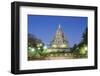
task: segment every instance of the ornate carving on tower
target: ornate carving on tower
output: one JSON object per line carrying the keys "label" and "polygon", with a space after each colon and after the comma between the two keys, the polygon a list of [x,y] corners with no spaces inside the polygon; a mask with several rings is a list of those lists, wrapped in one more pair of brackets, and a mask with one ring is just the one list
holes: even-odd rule
{"label": "ornate carving on tower", "polygon": [[67,39],[66,39],[60,25],[59,23],[59,27],[57,29],[53,39],[50,44],[50,49],[53,51],[63,51],[67,52],[70,51]]}

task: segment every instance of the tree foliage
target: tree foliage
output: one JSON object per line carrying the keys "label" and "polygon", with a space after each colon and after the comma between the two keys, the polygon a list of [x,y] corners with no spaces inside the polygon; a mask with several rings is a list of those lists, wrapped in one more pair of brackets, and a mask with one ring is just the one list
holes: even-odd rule
{"label": "tree foliage", "polygon": [[[39,39],[35,36],[31,34],[28,34],[28,56],[29,60],[35,58],[37,58],[43,55],[43,51],[44,43],[43,44],[42,40]],[[34,51],[31,50],[35,49],[34,50]]]}
{"label": "tree foliage", "polygon": [[87,55],[87,50],[86,50],[88,43],[88,31],[87,33],[88,29],[86,28],[82,35],[82,39],[79,44],[75,44],[72,49],[72,52],[75,54],[79,55],[83,57]]}
{"label": "tree foliage", "polygon": [[37,47],[37,44],[42,43],[42,41],[34,36],[35,35],[29,34],[28,35],[28,47]]}

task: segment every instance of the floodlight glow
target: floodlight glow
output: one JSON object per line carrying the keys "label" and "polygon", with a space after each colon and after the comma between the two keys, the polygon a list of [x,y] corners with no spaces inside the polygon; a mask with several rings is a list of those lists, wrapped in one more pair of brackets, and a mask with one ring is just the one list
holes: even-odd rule
{"label": "floodlight glow", "polygon": [[31,49],[31,47],[27,47],[30,49]]}
{"label": "floodlight glow", "polygon": [[53,50],[49,49],[46,51],[50,52]]}
{"label": "floodlight glow", "polygon": [[60,46],[62,47],[60,48],[65,48],[67,46],[64,44]]}
{"label": "floodlight glow", "polygon": [[58,46],[56,45],[52,45],[53,48],[56,48]]}
{"label": "floodlight glow", "polygon": [[87,50],[87,46],[86,45],[84,49]]}
{"label": "floodlight glow", "polygon": [[42,43],[40,43],[39,46],[42,46]]}
{"label": "floodlight glow", "polygon": [[33,48],[31,48],[32,53],[34,51],[36,50]]}
{"label": "floodlight glow", "polygon": [[40,48],[37,49],[40,50]]}
{"label": "floodlight glow", "polygon": [[44,46],[44,49],[47,49],[47,46]]}
{"label": "floodlight glow", "polygon": [[41,46],[39,45],[41,44],[37,44],[37,47]]}
{"label": "floodlight glow", "polygon": [[88,49],[87,46],[82,47],[80,50],[82,51],[79,53],[84,54],[85,54]]}

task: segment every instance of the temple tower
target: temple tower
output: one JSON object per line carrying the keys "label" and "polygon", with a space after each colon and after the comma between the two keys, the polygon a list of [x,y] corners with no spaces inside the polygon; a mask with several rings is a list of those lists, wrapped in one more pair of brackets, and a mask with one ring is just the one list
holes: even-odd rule
{"label": "temple tower", "polygon": [[60,23],[57,29],[53,39],[50,44],[50,47],[51,51],[59,51],[62,52],[60,51],[65,52],[69,52],[70,51],[69,46],[69,44],[66,38],[65,37],[60,25]]}

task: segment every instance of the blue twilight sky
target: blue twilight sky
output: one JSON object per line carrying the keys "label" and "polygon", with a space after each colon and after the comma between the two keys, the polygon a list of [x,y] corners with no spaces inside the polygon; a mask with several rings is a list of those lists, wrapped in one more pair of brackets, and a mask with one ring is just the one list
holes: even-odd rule
{"label": "blue twilight sky", "polygon": [[87,26],[88,22],[88,18],[86,17],[69,16],[52,16],[48,15],[50,16],[46,15],[28,15],[28,33],[35,35],[36,37],[42,40],[45,44],[46,45],[50,44],[50,40],[51,42],[59,25],[60,24],[66,38],[69,42],[69,46],[71,47],[75,44],[78,44],[80,42],[82,35],[82,34]]}

